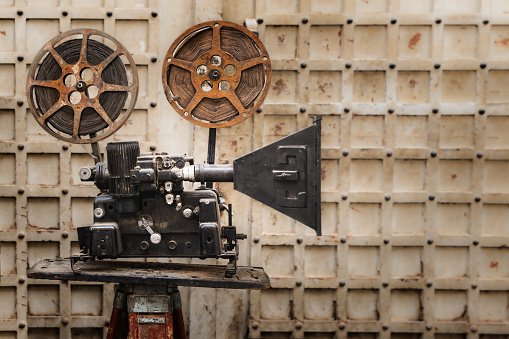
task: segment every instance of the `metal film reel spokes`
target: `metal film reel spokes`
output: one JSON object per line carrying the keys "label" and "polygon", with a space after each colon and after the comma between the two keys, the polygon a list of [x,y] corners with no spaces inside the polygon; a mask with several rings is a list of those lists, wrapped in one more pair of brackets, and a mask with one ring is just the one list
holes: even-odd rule
{"label": "metal film reel spokes", "polygon": [[191,27],[178,37],[170,47],[165,57],[162,71],[163,87],[168,100],[173,107],[182,117],[195,124],[212,128],[217,128],[231,126],[243,121],[249,117],[259,108],[266,96],[269,88],[271,77],[271,65],[269,56],[264,46],[255,34],[240,25],[223,21],[209,21]]}
{"label": "metal film reel spokes", "polygon": [[[90,29],[77,29],[60,34],[45,44],[35,57],[29,70],[27,80],[27,93],[29,106],[34,117],[41,127],[53,136],[61,140],[72,143],[94,143],[111,135],[124,125],[131,114],[137,100],[139,81],[135,63],[131,55],[123,45],[111,36],[101,31]],[[99,41],[100,39],[108,40],[114,49]],[[125,64],[129,64],[131,75],[130,81]]]}

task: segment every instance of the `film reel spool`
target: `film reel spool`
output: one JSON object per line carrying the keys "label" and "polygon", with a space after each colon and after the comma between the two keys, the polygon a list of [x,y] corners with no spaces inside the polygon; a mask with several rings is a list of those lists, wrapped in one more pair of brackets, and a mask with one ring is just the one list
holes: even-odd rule
{"label": "film reel spool", "polygon": [[[101,31],[90,29],[77,29],[60,34],[45,44],[34,59],[28,73],[27,84],[27,94],[29,106],[34,117],[41,127],[53,136],[61,140],[72,143],[95,143],[113,134],[127,121],[136,103],[139,85],[138,75],[133,58],[124,46],[113,37]],[[107,39],[115,46],[114,50],[101,42],[91,38],[93,35]],[[125,57],[129,63],[132,79],[129,83],[127,71],[121,56]]]}
{"label": "film reel spool", "polygon": [[269,56],[262,43],[254,33],[239,25],[224,21],[209,21],[191,27],[178,37],[170,47],[166,55],[162,70],[163,86],[167,98],[171,105],[182,117],[195,124],[212,128],[219,128],[234,125],[243,121],[252,115],[262,104],[268,92],[271,79],[271,64]]}

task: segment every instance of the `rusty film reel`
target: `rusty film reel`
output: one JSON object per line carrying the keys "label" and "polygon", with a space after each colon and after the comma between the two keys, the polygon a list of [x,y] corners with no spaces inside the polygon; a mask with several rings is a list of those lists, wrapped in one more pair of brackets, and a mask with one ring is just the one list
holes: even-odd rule
{"label": "rusty film reel", "polygon": [[193,26],[180,35],[170,47],[165,57],[162,72],[163,87],[167,98],[174,109],[184,118],[197,125],[213,128],[219,128],[234,125],[243,121],[252,115],[261,105],[267,95],[271,79],[271,62],[266,49],[256,35],[242,26],[227,21],[210,21]]}
{"label": "rusty film reel", "polygon": [[[122,127],[129,117],[135,105],[138,93],[139,81],[135,63],[131,55],[124,46],[111,36],[101,31],[90,29],[77,29],[60,34],[45,44],[35,57],[29,70],[27,81],[27,94],[29,106],[34,117],[41,127],[53,136],[61,140],[72,143],[93,143],[108,137]],[[126,65],[130,68],[128,73]]]}

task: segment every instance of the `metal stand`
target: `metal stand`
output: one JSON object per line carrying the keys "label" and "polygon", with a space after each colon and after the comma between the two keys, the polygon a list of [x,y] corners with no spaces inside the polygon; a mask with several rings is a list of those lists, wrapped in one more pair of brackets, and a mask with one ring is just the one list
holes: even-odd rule
{"label": "metal stand", "polygon": [[74,281],[111,282],[118,283],[113,306],[107,339],[158,339],[165,338],[186,339],[185,328],[182,313],[182,306],[178,286],[186,286],[216,288],[249,289],[264,289],[269,288],[269,280],[263,268],[238,266],[234,278],[224,278],[225,266],[164,263],[131,262],[111,260],[100,260],[75,263],[80,273],[74,273],[69,259],[46,259],[38,262],[28,270],[28,278]]}
{"label": "metal stand", "polygon": [[107,339],[122,339],[163,338],[186,339],[186,335],[182,312],[182,307],[179,290],[177,286],[156,285],[138,285],[118,284],[116,292],[107,337]]}

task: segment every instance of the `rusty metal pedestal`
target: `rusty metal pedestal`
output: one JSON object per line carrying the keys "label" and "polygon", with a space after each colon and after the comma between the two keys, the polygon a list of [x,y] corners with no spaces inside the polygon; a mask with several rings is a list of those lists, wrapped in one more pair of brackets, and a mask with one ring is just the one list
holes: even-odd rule
{"label": "rusty metal pedestal", "polygon": [[237,267],[237,274],[231,278],[225,278],[224,273],[227,266],[166,263],[129,262],[110,260],[79,262],[75,264],[75,268],[79,269],[81,273],[74,273],[69,259],[46,259],[38,262],[28,270],[29,278],[74,281],[113,282],[119,284],[116,291],[107,339],[121,339],[162,338],[185,339],[186,337],[178,286],[243,289],[265,289],[269,287],[269,278],[261,267]]}

